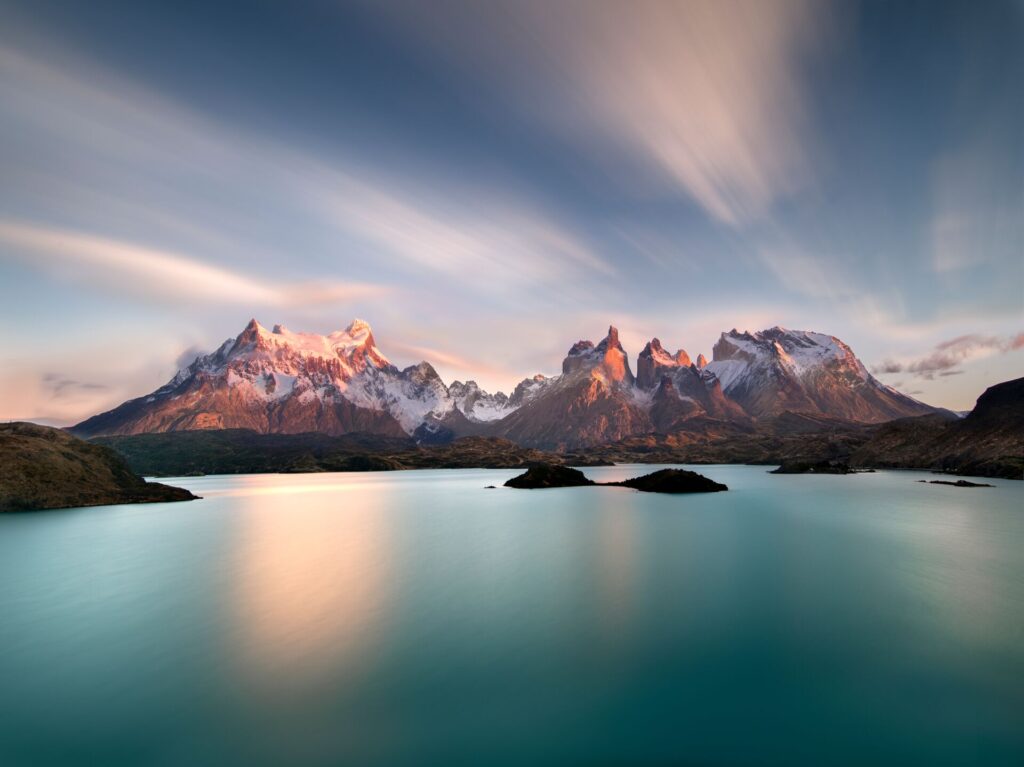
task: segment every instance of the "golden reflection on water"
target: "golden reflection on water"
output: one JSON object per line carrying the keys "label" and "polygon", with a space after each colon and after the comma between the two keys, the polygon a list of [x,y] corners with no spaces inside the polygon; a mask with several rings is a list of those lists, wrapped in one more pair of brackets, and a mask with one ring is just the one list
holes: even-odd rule
{"label": "golden reflection on water", "polygon": [[594,513],[597,517],[597,564],[598,592],[602,608],[600,612],[602,634],[612,644],[624,638],[633,617],[637,574],[637,557],[638,535],[635,511],[629,508],[623,497],[628,491],[610,488],[601,494],[595,493]]}
{"label": "golden reflection on water", "polygon": [[294,484],[277,478],[272,486],[253,476],[234,495],[246,497],[235,544],[231,606],[237,628],[237,653],[250,679],[275,685],[305,684],[327,669],[334,676],[358,670],[361,655],[378,635],[389,592],[391,531],[385,507],[386,485],[363,481],[298,481]]}

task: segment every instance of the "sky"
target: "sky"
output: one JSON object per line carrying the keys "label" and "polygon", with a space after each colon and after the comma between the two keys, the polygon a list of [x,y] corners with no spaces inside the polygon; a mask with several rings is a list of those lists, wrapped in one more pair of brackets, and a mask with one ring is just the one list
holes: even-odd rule
{"label": "sky", "polygon": [[182,365],[239,333],[251,317],[298,331],[329,333],[359,317],[371,322],[380,349],[401,367],[427,358],[446,380],[473,378],[486,388],[509,390],[526,375],[557,373],[568,346],[582,338],[598,341],[614,323],[632,358],[650,338],[709,357],[720,332],[781,326],[837,335],[885,382],[933,405],[968,410],[985,387],[1024,373],[1024,3],[743,0],[490,2],[69,2],[0,0],[0,417],[69,424],[161,386]]}

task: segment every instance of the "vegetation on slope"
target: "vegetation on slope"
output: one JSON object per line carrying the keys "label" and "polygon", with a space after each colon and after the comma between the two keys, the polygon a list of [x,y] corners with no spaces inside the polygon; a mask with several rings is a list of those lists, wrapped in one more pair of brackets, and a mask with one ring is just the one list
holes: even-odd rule
{"label": "vegetation on slope", "polygon": [[133,472],[121,456],[109,448],[83,441],[62,430],[29,423],[16,422],[0,424],[0,512],[117,504],[189,500],[196,498],[189,491],[160,484],[147,482]]}

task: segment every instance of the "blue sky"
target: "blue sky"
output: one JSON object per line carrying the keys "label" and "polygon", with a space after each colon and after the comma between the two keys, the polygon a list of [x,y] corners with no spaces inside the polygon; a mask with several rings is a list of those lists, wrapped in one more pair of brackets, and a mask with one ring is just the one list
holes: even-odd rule
{"label": "blue sky", "polygon": [[782,325],[840,336],[885,381],[936,405],[967,409],[986,386],[1024,373],[1024,15],[1021,3],[625,2],[237,3],[5,2],[0,5],[0,317],[7,337],[0,351],[0,418],[42,418],[67,423],[162,385],[182,359],[238,333],[249,318],[327,333],[360,316],[371,322],[381,349],[400,365],[428,358],[447,380],[469,377],[506,391],[526,374],[557,372],[564,351],[578,338],[597,339],[615,322],[631,356],[651,337],[708,357],[720,331]]}

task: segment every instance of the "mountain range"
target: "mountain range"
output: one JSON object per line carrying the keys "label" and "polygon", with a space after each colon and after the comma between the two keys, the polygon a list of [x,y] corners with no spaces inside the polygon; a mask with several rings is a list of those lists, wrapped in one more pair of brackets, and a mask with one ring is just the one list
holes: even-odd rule
{"label": "mountain range", "polygon": [[400,370],[379,350],[370,326],[360,319],[332,334],[295,333],[278,324],[270,331],[253,319],[237,337],[225,341],[215,352],[198,357],[158,390],[79,423],[70,430],[83,437],[191,430],[240,428],[262,433],[322,433],[334,436],[358,432],[395,437],[411,436],[422,443],[441,443],[463,436],[503,437],[526,447],[568,450],[644,435],[734,427],[747,428],[787,412],[868,424],[940,412],[874,379],[846,343],[826,334],[775,327],[755,333],[732,330],[721,334],[709,362],[700,354],[694,362],[684,349],[669,353],[655,337],[638,354],[635,374],[614,326],[598,344],[582,339],[570,347],[558,375],[525,377],[510,394],[485,392],[473,381],[445,383],[427,361]]}

